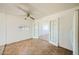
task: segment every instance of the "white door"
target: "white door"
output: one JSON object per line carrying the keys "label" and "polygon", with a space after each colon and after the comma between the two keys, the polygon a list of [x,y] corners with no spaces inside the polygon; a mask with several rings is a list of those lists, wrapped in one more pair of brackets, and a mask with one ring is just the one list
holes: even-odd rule
{"label": "white door", "polygon": [[78,20],[79,16],[79,11],[77,9],[75,12],[74,10],[74,14],[73,25],[73,53],[74,55],[78,55],[79,53],[79,39],[78,35],[79,31],[79,20],[78,22],[79,18]]}
{"label": "white door", "polygon": [[5,37],[6,34],[5,29],[6,31],[6,26],[5,28],[6,23],[5,18],[5,14],[0,13],[0,54],[2,54],[4,49],[4,46],[6,42],[6,35]]}
{"label": "white door", "polygon": [[57,46],[58,46],[58,19],[53,19],[55,20],[50,21],[50,42]]}

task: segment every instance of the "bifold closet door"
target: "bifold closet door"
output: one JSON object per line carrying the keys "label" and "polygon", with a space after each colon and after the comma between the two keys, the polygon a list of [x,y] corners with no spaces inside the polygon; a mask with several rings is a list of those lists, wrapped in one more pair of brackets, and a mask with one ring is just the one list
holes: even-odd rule
{"label": "bifold closet door", "polygon": [[50,42],[57,46],[58,46],[58,19],[53,19],[55,20],[50,21]]}
{"label": "bifold closet door", "polygon": [[5,28],[6,24],[5,18],[6,20],[5,15],[5,14],[0,13],[0,54],[4,53],[3,52],[6,41],[6,34],[5,30],[6,32],[6,26]]}
{"label": "bifold closet door", "polygon": [[74,13],[73,19],[74,17],[73,22],[73,54],[75,55],[79,55],[79,10],[75,10]]}

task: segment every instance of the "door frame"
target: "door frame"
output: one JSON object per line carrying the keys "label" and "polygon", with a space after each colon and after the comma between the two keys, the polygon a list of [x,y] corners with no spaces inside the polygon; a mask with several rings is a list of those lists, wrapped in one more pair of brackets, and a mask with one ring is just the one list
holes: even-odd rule
{"label": "door frame", "polygon": [[57,19],[57,26],[58,24],[57,28],[58,26],[57,32],[58,30],[58,38],[56,43],[52,42],[51,39],[51,22],[55,21],[53,20],[55,19],[51,20],[50,19],[50,23],[49,27],[50,27],[49,35],[50,39],[49,37],[50,40],[49,41],[50,43],[56,45],[54,46],[59,46],[59,18],[55,18],[56,21]]}
{"label": "door frame", "polygon": [[78,26],[79,28],[78,24],[78,20],[79,16],[78,18],[79,14],[78,16],[79,10],[78,9],[74,11],[73,20],[73,55],[78,55]]}

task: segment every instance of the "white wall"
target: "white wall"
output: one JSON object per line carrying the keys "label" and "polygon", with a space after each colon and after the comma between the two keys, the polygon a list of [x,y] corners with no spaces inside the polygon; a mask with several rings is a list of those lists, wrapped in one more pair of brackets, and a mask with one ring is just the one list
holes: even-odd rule
{"label": "white wall", "polygon": [[0,45],[4,45],[6,40],[6,24],[5,15],[6,14],[0,13]]}
{"label": "white wall", "polygon": [[[7,44],[12,43],[18,41],[27,39],[32,38],[32,20],[30,19],[24,20],[24,16],[12,15],[10,14],[0,13],[0,45],[4,45],[6,42]],[[25,28],[20,28],[22,26]]]}
{"label": "white wall", "polygon": [[67,12],[69,13],[65,13],[63,16],[62,14],[59,20],[59,46],[72,50],[73,48],[72,44],[73,46],[73,12]]}
{"label": "white wall", "polygon": [[42,39],[49,40],[49,35],[50,27],[49,29],[50,25],[49,21],[44,21],[46,20],[39,22],[39,38]]}
{"label": "white wall", "polygon": [[[72,29],[73,25],[72,27],[73,17],[73,13],[69,11],[70,12],[64,12],[52,15],[47,16],[43,18],[41,18],[35,21],[36,23],[32,23],[35,22],[31,20],[26,20],[25,22],[24,17],[25,16],[17,16],[9,14],[3,14],[5,13],[0,14],[0,18],[1,24],[0,22],[1,26],[0,24],[1,27],[0,28],[3,30],[0,30],[1,33],[0,33],[2,36],[1,35],[2,38],[0,42],[5,43],[5,38],[7,37],[7,43],[11,43],[22,40],[30,38],[32,38],[32,36],[35,37],[41,36],[42,34],[46,34],[46,32],[42,32],[43,30],[44,25],[45,26],[49,27],[48,28],[47,33],[48,31],[47,36],[48,39],[45,39],[49,41],[50,39],[50,35],[49,37],[50,31],[50,22],[51,20],[60,18],[60,25],[59,23],[60,27],[59,31],[60,30],[59,36],[60,34],[59,39],[59,45],[64,47],[68,49],[72,50],[72,36],[73,32],[72,34]],[[23,26],[26,28],[19,28],[19,26]],[[41,27],[42,26],[43,24],[43,27]],[[5,36],[6,34],[7,36]],[[2,19],[4,20],[1,20]]]}
{"label": "white wall", "polygon": [[[32,38],[32,21],[30,19],[24,20],[24,16],[18,16],[8,15],[7,13],[6,17],[7,15],[7,43],[10,43],[18,41],[27,39]],[[24,28],[19,28],[22,27]]]}
{"label": "white wall", "polygon": [[1,13],[0,14],[0,56],[3,52],[5,43],[6,43],[6,25],[5,14]]}
{"label": "white wall", "polygon": [[[47,16],[48,17],[41,18],[37,20],[39,24],[39,28],[38,26],[39,30],[38,34],[39,32],[38,36],[42,36],[41,35],[43,36],[44,32],[43,34],[42,30],[43,32],[42,28],[43,24],[45,28],[46,24],[49,26],[48,27],[49,30],[48,31],[48,36],[45,36],[49,38],[47,39],[44,37],[41,38],[48,40],[49,42],[51,38],[52,39],[54,38],[51,37],[50,39],[50,25],[47,24],[50,24],[50,21],[52,21],[56,19],[60,22],[56,22],[59,23],[58,26],[58,31],[59,37],[57,34],[55,35],[58,39],[59,40],[56,39],[55,41],[60,41],[58,42],[59,46],[66,48],[70,50],[72,50],[73,46],[72,48],[73,40],[73,11],[64,11],[66,12],[62,12],[60,13]],[[37,33],[36,31],[35,33]],[[53,36],[52,34],[51,36]],[[52,26],[52,25],[51,24],[51,26]],[[54,26],[55,26],[55,25],[54,24]],[[51,28],[51,30],[52,30],[52,29]]]}
{"label": "white wall", "polygon": [[35,33],[34,37],[37,38],[48,40],[49,38],[49,27],[50,23],[49,25],[49,20],[46,20],[42,18],[43,19],[35,20]]}

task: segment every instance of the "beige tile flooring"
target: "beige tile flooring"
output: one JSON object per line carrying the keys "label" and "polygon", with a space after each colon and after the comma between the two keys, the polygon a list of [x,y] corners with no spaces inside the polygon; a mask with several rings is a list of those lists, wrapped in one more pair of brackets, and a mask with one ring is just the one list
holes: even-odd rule
{"label": "beige tile flooring", "polygon": [[57,47],[51,44],[47,41],[39,39],[27,39],[29,40],[25,40],[17,42],[10,44],[6,45],[5,49],[3,54],[6,55],[71,55],[72,53],[72,51],[67,50],[63,48]]}

